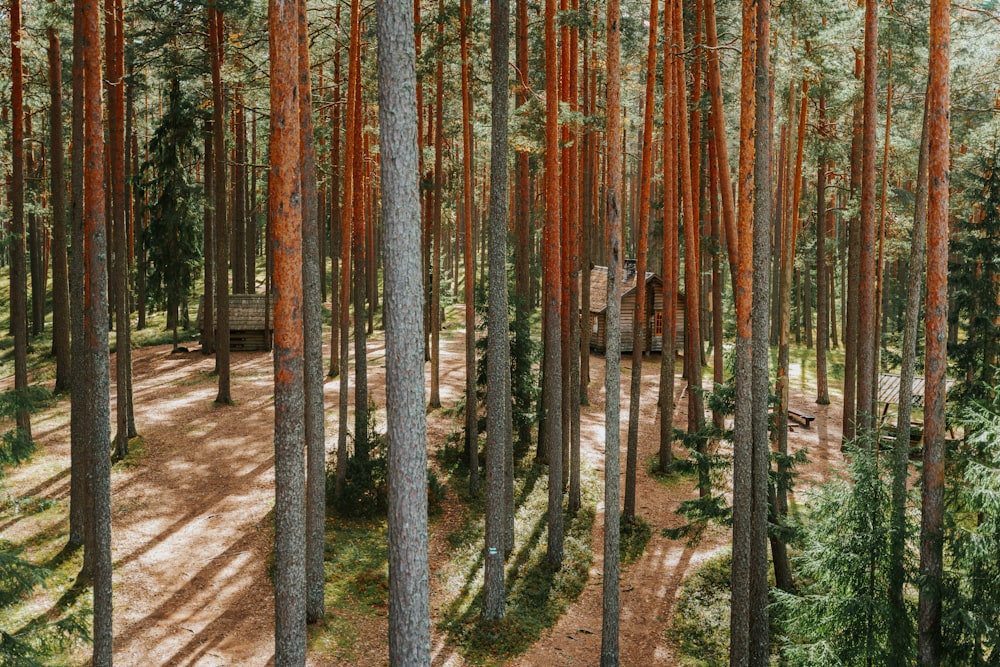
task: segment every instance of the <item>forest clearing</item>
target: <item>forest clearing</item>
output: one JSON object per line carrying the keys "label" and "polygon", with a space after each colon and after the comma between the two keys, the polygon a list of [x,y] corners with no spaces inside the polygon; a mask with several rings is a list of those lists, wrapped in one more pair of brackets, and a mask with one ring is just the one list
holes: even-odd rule
{"label": "forest clearing", "polygon": [[784,2],[761,0],[5,0],[0,10],[0,162],[0,568],[0,665],[93,665],[570,665],[995,667],[1000,660],[1000,15],[997,0],[879,0]]}
{"label": "forest clearing", "polygon": [[[116,572],[116,655],[122,664],[273,665],[273,638],[268,630],[274,602],[267,571],[273,536],[273,452],[269,442],[273,423],[273,385],[269,353],[233,353],[233,388],[243,398],[229,410],[214,406],[212,359],[195,352],[172,354],[169,344],[136,349],[133,357],[136,407],[146,428],[135,457],[117,465],[113,474],[113,550]],[[682,522],[675,513],[679,501],[694,496],[690,477],[663,483],[644,470],[638,483],[639,512],[653,530],[648,547],[622,574],[624,664],[677,665],[665,636],[681,580],[725,545],[725,532],[716,529],[697,547],[661,536],[658,531]],[[36,416],[38,453],[6,477],[4,493],[22,506],[8,505],[0,516],[0,540],[32,546],[24,555],[39,562],[51,559],[62,547],[68,532],[68,428],[64,398]],[[553,627],[511,665],[587,664],[600,639],[600,545],[604,537],[598,520],[591,535],[596,557],[583,592]],[[309,665],[388,665],[386,645],[377,639],[387,633],[384,594],[375,615],[346,603],[343,616],[314,631],[313,643],[340,649],[321,648]],[[792,449],[809,448],[810,462],[801,472],[803,487],[821,482],[841,470],[839,415],[823,407],[812,430],[795,429]],[[597,485],[603,474],[603,358],[594,355],[591,405],[582,415],[585,465]],[[461,329],[449,329],[442,340],[442,401],[449,405],[460,398],[464,382]],[[448,535],[466,509],[463,503],[447,497],[442,514],[431,523],[431,573],[448,566]],[[376,405],[384,405],[384,346],[374,337],[369,339],[370,385]],[[429,458],[460,425],[454,416],[432,415],[429,424]],[[433,632],[433,665],[468,664],[443,631]],[[18,609],[18,614],[36,613],[53,605],[65,591],[57,579]],[[646,406],[640,453],[644,460],[655,456],[655,405]],[[327,380],[328,428],[335,429],[336,380]],[[447,604],[449,596],[432,574],[432,610]],[[810,388],[806,374],[800,374],[792,395]],[[655,392],[656,377],[646,377],[644,391]],[[348,635],[335,640],[327,636],[334,631]]]}

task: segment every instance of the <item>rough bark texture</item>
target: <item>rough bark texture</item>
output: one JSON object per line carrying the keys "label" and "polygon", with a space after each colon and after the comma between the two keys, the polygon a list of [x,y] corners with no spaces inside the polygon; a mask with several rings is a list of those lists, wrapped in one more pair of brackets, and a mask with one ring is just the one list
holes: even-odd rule
{"label": "rough bark texture", "polygon": [[[620,199],[622,185],[621,172],[615,167],[607,170],[606,206],[608,279],[607,298],[607,335],[605,386],[605,449],[604,530],[601,667],[616,667],[619,663],[619,629],[620,525],[619,514],[620,492],[620,349],[621,204]],[[609,165],[618,165],[622,152],[620,48],[621,33],[619,0],[607,0],[607,157]]]}
{"label": "rough bark texture", "polygon": [[[329,179],[330,201],[330,234],[332,265],[330,300],[331,324],[330,361],[328,377],[339,377],[341,370],[341,337],[346,330],[342,327],[342,304],[340,294],[342,266],[346,274],[348,264],[344,262],[345,246],[342,242],[343,219],[342,215],[341,188],[343,173],[341,162],[341,121],[342,117],[341,92],[341,47],[334,51],[333,98],[337,103],[333,105],[331,113],[330,174]],[[341,6],[338,2],[335,12],[335,23],[340,24]]]}
{"label": "rough bark texture", "polygon": [[210,115],[204,119],[204,189],[205,203],[203,219],[203,236],[204,278],[201,342],[201,350],[203,354],[213,354],[215,350],[215,239],[214,208],[214,129],[213,120]]}
{"label": "rough bark texture", "polygon": [[633,341],[627,442],[625,496],[623,516],[626,522],[634,522],[636,514],[636,480],[638,460],[638,438],[641,391],[642,360],[647,322],[645,277],[650,203],[650,188],[652,165],[653,121],[656,61],[658,6],[657,0],[651,0],[649,20],[645,91],[640,169],[639,211],[637,228],[636,275],[636,305],[633,317]]}
{"label": "rough bark texture", "polygon": [[[905,572],[907,484],[909,472],[910,432],[912,408],[912,392],[901,391],[897,408],[896,440],[893,453],[892,511],[890,547],[889,595],[893,627],[898,629],[890,636],[894,655],[901,656],[909,655],[912,648],[912,623],[904,600]],[[916,345],[920,315],[926,259],[928,190],[928,99],[926,96],[918,163],[914,214],[906,292],[906,310],[901,354],[900,387],[912,386],[916,356]],[[901,659],[897,664],[906,664]]]}
{"label": "rough bark texture", "polygon": [[949,173],[949,72],[950,48],[949,3],[943,0],[931,0],[928,102],[928,151],[927,292],[925,339],[925,413],[920,560],[921,581],[918,622],[919,637],[918,648],[919,662],[923,665],[938,665],[941,661],[941,590],[943,582],[944,446],[945,426],[944,413],[947,361],[947,269],[948,251]]}
{"label": "rough bark texture", "polygon": [[706,45],[708,49],[708,76],[711,110],[713,139],[715,145],[722,205],[722,214],[731,276],[738,276],[738,258],[737,225],[727,141],[726,141],[721,78],[721,69],[719,57],[715,2],[705,2]]}
{"label": "rough bark texture", "polygon": [[[817,318],[816,346],[817,382],[817,404],[828,405],[830,401],[828,385],[826,352],[829,342],[829,291],[826,266],[826,243],[828,231],[827,224],[826,187],[827,164],[825,151],[821,151],[817,172],[816,252]],[[819,127],[818,131],[822,141],[825,137],[825,97],[821,94],[819,100]]]}
{"label": "rough bark texture", "polygon": [[377,21],[378,35],[379,107],[383,219],[385,227],[385,292],[387,417],[389,446],[389,650],[391,666],[430,665],[430,641],[429,568],[427,546],[426,437],[422,335],[423,306],[421,269],[416,106],[416,85],[412,3],[379,3]]}
{"label": "rough bark texture", "polygon": [[53,284],[53,352],[56,359],[56,376],[53,393],[61,393],[70,389],[71,381],[70,316],[70,305],[67,257],[65,169],[62,111],[62,69],[59,34],[54,26],[47,28],[48,49],[50,106],[50,163],[52,222],[51,257]]}
{"label": "rough bark texture", "polygon": [[306,575],[304,432],[304,372],[302,218],[299,62],[297,39],[299,3],[272,0],[269,5],[271,135],[269,147],[270,163],[268,208],[271,225],[272,256],[274,264],[274,333],[275,559],[274,578],[275,600],[275,664],[280,665],[305,665]]}
{"label": "rough bark texture", "polygon": [[[25,179],[24,148],[23,64],[21,45],[21,0],[13,0],[10,11],[11,61],[11,133],[12,169],[10,198],[11,214],[9,250],[10,262],[10,323],[14,336],[14,354],[15,366],[14,389],[18,392],[26,392],[28,387],[27,362],[28,333],[27,310],[27,272],[25,254]],[[27,409],[22,408],[17,411],[16,426],[21,433],[31,439],[30,415]]]}
{"label": "rough bark texture", "polygon": [[88,486],[91,494],[91,541],[94,597],[93,626],[93,666],[108,667],[112,664],[112,588],[110,456],[107,448],[110,441],[110,361],[108,351],[108,332],[107,247],[105,217],[104,148],[101,95],[102,89],[98,0],[83,0],[82,26],[85,108],[84,131],[84,283],[84,338],[82,348],[81,373],[86,390],[80,405],[84,422],[84,436],[89,448]]}
{"label": "rough bark texture", "polygon": [[[768,493],[770,466],[769,423],[769,336],[772,205],[771,186],[771,120],[769,43],[770,39],[770,0],[758,0],[755,76],[755,141],[753,221],[752,355],[753,433],[753,515],[751,519],[751,535],[749,646],[749,665],[765,667],[769,664],[768,556]],[[787,553],[775,553],[775,561],[781,560],[781,566],[787,566]]]}
{"label": "rough bark texture", "polygon": [[543,233],[544,295],[544,368],[543,407],[545,423],[545,450],[548,456],[549,474],[547,557],[549,563],[557,569],[561,566],[563,547],[562,484],[562,377],[560,336],[561,304],[561,282],[559,186],[560,181],[558,143],[558,65],[555,30],[556,0],[546,0],[545,4],[546,138],[544,181],[545,187],[545,221]]}
{"label": "rough bark texture", "polygon": [[350,70],[353,74],[353,112],[354,121],[349,130],[354,146],[353,161],[348,163],[354,172],[352,180],[351,251],[353,262],[353,299],[354,313],[355,377],[354,454],[362,460],[367,459],[370,444],[367,440],[368,420],[367,363],[366,329],[367,319],[366,308],[367,270],[365,186],[366,180],[364,175],[366,150],[362,130],[364,125],[361,74],[361,9],[359,0],[354,0],[352,4]]}
{"label": "rough bark texture", "polygon": [[511,406],[506,254],[509,211],[508,160],[508,110],[509,0],[495,0],[491,5],[492,123],[490,177],[489,266],[488,348],[487,355],[487,418],[485,555],[482,616],[486,620],[497,620],[505,616],[504,587],[504,561],[507,550],[505,530],[506,499],[505,484],[506,453],[511,436],[506,427]]}
{"label": "rough bark texture", "polygon": [[[515,236],[515,313],[517,349],[523,350],[527,349],[529,335],[528,318],[532,309],[531,298],[531,275],[530,271],[533,240],[531,225],[531,191],[530,154],[525,151],[517,151],[516,156],[515,204],[515,224],[517,232]],[[518,79],[515,88],[515,104],[519,108],[528,102],[528,21],[527,0],[516,0],[516,23],[515,50],[516,68]],[[515,358],[514,376],[520,379],[531,372],[530,363],[524,354]],[[531,410],[530,401],[524,392],[518,392],[516,410],[525,415]],[[525,423],[519,428],[518,441],[523,448],[529,446],[531,439],[530,427]]]}
{"label": "rough bark texture", "polygon": [[[580,137],[579,124],[573,123],[570,129],[569,166],[569,182],[574,186],[569,188],[570,220],[569,259],[569,387],[568,400],[569,404],[570,441],[569,464],[569,490],[568,509],[574,514],[581,506],[580,453],[580,416],[581,396],[581,317],[583,312],[580,307],[581,259],[581,198],[577,184],[580,177],[579,153]],[[575,114],[580,112],[578,84],[579,34],[578,28],[570,26],[570,43],[568,85],[570,93],[570,110]],[[572,0],[570,9],[574,12],[579,11],[579,0]]]}
{"label": "rough bark texture", "polygon": [[861,202],[858,301],[857,365],[856,380],[856,426],[859,434],[868,434],[874,426],[873,412],[875,399],[872,384],[875,372],[875,196],[876,182],[875,161],[877,118],[878,0],[865,0],[864,77]]}
{"label": "rough bark texture", "polygon": [[116,368],[116,411],[115,458],[121,460],[128,452],[128,416],[130,399],[127,380],[130,373],[129,338],[130,319],[129,312],[128,236],[125,212],[125,189],[124,54],[124,26],[121,0],[105,0],[105,33],[107,65],[108,105],[108,141],[111,206],[110,214],[113,232],[114,260],[111,267],[114,275]]}
{"label": "rough bark texture", "polygon": [[431,408],[441,408],[440,391],[440,297],[442,234],[442,203],[444,182],[443,163],[443,121],[444,101],[443,84],[444,0],[438,0],[437,57],[435,80],[434,181],[434,198],[431,242],[433,246],[430,310],[430,347],[431,375],[429,404]]}
{"label": "rough bark texture", "polygon": [[307,622],[316,622],[324,616],[325,489],[325,412],[323,382],[322,318],[322,268],[319,241],[320,226],[317,211],[316,160],[312,118],[313,114],[306,0],[299,0],[297,41],[298,49],[298,91],[300,134],[302,268],[304,369],[306,470],[306,540]]}
{"label": "rough bark texture", "polygon": [[733,554],[732,571],[730,664],[734,667],[750,665],[750,634],[752,551],[755,542],[753,534],[753,483],[752,320],[751,312],[753,276],[752,245],[754,193],[755,127],[755,104],[754,83],[757,51],[756,44],[757,0],[742,0],[743,36],[742,43],[741,82],[740,151],[738,177],[739,221],[736,238],[726,240],[737,243],[738,264],[734,279],[737,327],[735,384],[736,388],[736,407],[734,421],[733,508]]}
{"label": "rough bark texture", "polygon": [[214,181],[215,261],[216,275],[215,279],[216,297],[216,363],[219,380],[219,388],[215,403],[226,405],[232,404],[230,385],[229,277],[230,239],[227,215],[227,193],[225,131],[225,93],[221,70],[223,57],[224,34],[222,13],[213,2],[209,9],[210,15],[209,33],[213,102],[213,132],[215,168]]}
{"label": "rough bark texture", "polygon": [[472,175],[473,167],[470,83],[470,69],[468,49],[468,15],[471,9],[467,0],[459,0],[460,11],[462,106],[463,174],[464,266],[465,336],[466,365],[465,410],[466,445],[469,455],[469,493],[474,496],[479,493],[478,426],[478,403],[476,391],[475,312],[475,259],[473,249],[473,200],[474,190]]}
{"label": "rough bark texture", "polygon": [[[74,2],[74,9],[72,83],[71,172],[71,236],[72,252],[70,266],[71,366],[72,374],[70,432],[71,467],[68,547],[74,548],[84,545],[86,526],[89,522],[87,507],[89,492],[86,475],[89,468],[83,404],[85,398],[83,370],[84,340],[84,191],[84,85],[83,40],[83,2]],[[81,575],[88,572],[90,564],[85,554],[85,560]]]}
{"label": "rough bark texture", "polygon": [[[851,298],[846,301],[844,338],[845,348],[844,392],[842,431],[845,443],[854,439],[856,431],[856,410],[858,329],[859,299]],[[850,190],[852,199],[860,185],[863,118],[863,108],[862,99],[856,98],[853,110],[853,126],[850,167]],[[861,239],[859,218],[855,216],[848,225],[847,293],[857,296],[860,267],[860,245]],[[863,65],[860,53],[856,51],[855,58],[855,80],[862,77]]]}
{"label": "rough bark texture", "polygon": [[676,321],[677,277],[678,267],[674,261],[678,230],[679,207],[678,190],[679,186],[677,132],[676,128],[677,104],[672,102],[677,96],[679,58],[674,3],[667,0],[664,13],[664,40],[665,44],[663,125],[664,129],[664,190],[663,255],[662,259],[663,273],[664,317],[659,389],[660,422],[659,461],[660,470],[665,472],[673,466],[672,442],[673,437],[675,342]]}

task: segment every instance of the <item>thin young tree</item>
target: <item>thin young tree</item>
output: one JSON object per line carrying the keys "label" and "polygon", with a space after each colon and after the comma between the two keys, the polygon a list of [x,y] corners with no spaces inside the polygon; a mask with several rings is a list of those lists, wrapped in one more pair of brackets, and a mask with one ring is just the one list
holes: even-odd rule
{"label": "thin young tree", "polygon": [[[893,453],[892,510],[890,545],[889,598],[891,606],[890,612],[895,630],[890,639],[895,657],[910,655],[912,648],[912,624],[904,598],[905,571],[907,490],[909,471],[910,435],[912,408],[912,392],[900,391],[897,409],[896,440]],[[911,387],[915,373],[916,347],[926,261],[928,189],[928,107],[929,97],[925,95],[925,101],[918,161],[914,213],[906,291],[906,308],[901,355],[900,387]]]}
{"label": "thin young tree", "polygon": [[544,8],[546,96],[545,111],[545,146],[544,167],[545,221],[543,230],[544,298],[544,365],[543,408],[545,423],[545,448],[549,466],[547,560],[556,569],[561,568],[563,553],[562,468],[562,382],[560,326],[561,316],[561,258],[560,199],[559,194],[560,174],[558,136],[558,91],[559,73],[555,25],[556,17],[556,0],[546,0]]}
{"label": "thin young tree", "polygon": [[208,7],[209,17],[209,50],[212,85],[213,116],[214,190],[215,253],[216,351],[216,366],[219,387],[215,403],[223,405],[232,405],[230,375],[229,275],[230,239],[227,212],[228,191],[227,186],[227,152],[225,142],[226,117],[225,112],[225,93],[222,71],[224,43],[224,18],[216,0],[212,0]]}
{"label": "thin young tree", "polygon": [[828,229],[826,191],[827,181],[826,132],[826,106],[825,93],[820,91],[818,103],[818,124],[817,133],[822,143],[817,168],[816,251],[817,318],[816,353],[817,379],[817,404],[826,405],[830,403],[827,368],[827,350],[829,343],[829,288],[827,280],[826,259],[826,244]]}
{"label": "thin young tree", "polygon": [[949,192],[950,90],[949,80],[950,46],[949,3],[943,0],[931,0],[928,101],[928,172],[929,176],[927,234],[927,296],[925,334],[925,422],[922,485],[922,507],[920,549],[920,566],[921,578],[918,619],[918,654],[921,665],[938,665],[941,661],[941,627],[943,575],[944,481],[945,456],[944,447],[945,425],[944,413],[947,361],[947,324],[948,302],[947,285]]}
{"label": "thin young tree", "polygon": [[633,316],[633,342],[626,458],[626,480],[623,516],[626,522],[633,522],[635,518],[639,418],[641,394],[642,357],[644,350],[646,323],[646,262],[650,201],[650,189],[652,165],[653,123],[656,62],[658,7],[658,0],[651,0],[650,4],[642,140],[640,164],[640,195],[637,234],[636,304]]}
{"label": "thin young tree", "polygon": [[[10,11],[11,63],[11,134],[12,168],[10,200],[12,214],[9,245],[10,273],[10,322],[14,335],[15,380],[14,385],[15,391],[22,394],[28,390],[27,358],[28,338],[27,313],[27,284],[25,250],[25,206],[24,113],[23,96],[24,88],[23,61],[21,44],[22,32],[21,0],[13,0]],[[31,423],[29,410],[22,400],[16,416],[16,425],[22,436],[31,439]]]}
{"label": "thin young tree", "polygon": [[[619,663],[619,631],[620,525],[619,505],[620,501],[620,331],[621,223],[621,172],[616,168],[607,169],[606,209],[607,223],[607,255],[608,265],[605,394],[605,476],[604,499],[605,505],[603,562],[601,667],[616,667]],[[622,148],[621,109],[621,14],[619,0],[608,0],[606,13],[607,39],[607,157],[609,166],[619,164]]]}
{"label": "thin young tree", "polygon": [[307,619],[311,624],[324,617],[325,487],[325,413],[323,384],[322,315],[322,267],[319,243],[319,223],[317,209],[316,156],[313,132],[313,112],[306,0],[299,0],[297,40],[298,50],[298,83],[299,99],[302,239],[302,306],[304,355],[305,433],[307,476],[306,496],[307,566]]}
{"label": "thin young tree", "polygon": [[108,175],[110,179],[110,215],[113,237],[113,269],[115,310],[116,378],[116,411],[115,458],[120,459],[128,454],[128,416],[130,399],[127,380],[130,372],[129,337],[130,320],[129,307],[128,233],[125,212],[125,181],[124,28],[122,0],[105,0],[105,45],[107,68],[108,106],[108,140],[106,158],[109,164]]}
{"label": "thin young tree", "polygon": [[506,261],[509,214],[508,134],[509,40],[509,0],[495,0],[491,5],[491,52],[492,116],[490,183],[488,332],[487,371],[487,421],[485,555],[482,617],[486,620],[497,620],[505,617],[504,572],[507,537],[505,533],[505,516],[507,512],[505,481],[506,455],[512,434],[506,427],[511,407],[510,350],[508,339],[508,306]]}
{"label": "thin young tree", "polygon": [[306,575],[304,433],[305,418],[303,305],[301,129],[298,82],[300,66],[298,44],[299,2],[270,1],[269,6],[270,85],[271,132],[269,149],[270,163],[268,202],[274,270],[273,285],[274,321],[275,572],[275,663],[279,665],[304,665],[306,653]]}
{"label": "thin young tree", "polygon": [[215,237],[214,210],[214,121],[212,115],[206,115],[203,121],[204,145],[204,174],[203,178],[204,196],[203,231],[203,286],[201,349],[202,354],[214,354],[216,337],[215,324]]}
{"label": "thin young tree", "polygon": [[49,154],[50,164],[52,220],[51,255],[53,283],[53,342],[52,347],[56,362],[56,376],[53,393],[61,393],[69,390],[72,383],[70,337],[70,296],[68,274],[66,232],[66,205],[64,139],[62,112],[62,67],[59,35],[55,25],[49,25],[46,30],[48,43],[48,62],[50,109],[50,149]]}
{"label": "thin young tree", "polygon": [[469,489],[471,496],[479,495],[478,416],[476,388],[475,319],[475,259],[473,249],[474,228],[473,223],[473,198],[474,194],[471,114],[470,69],[468,42],[468,27],[471,4],[468,0],[459,0],[461,70],[463,162],[463,193],[464,251],[465,348],[466,356],[465,421],[466,446],[469,454]]}
{"label": "thin young tree", "polygon": [[84,300],[81,375],[86,390],[80,404],[84,438],[88,444],[89,518],[88,541],[93,578],[93,651],[92,664],[96,667],[109,667],[112,663],[112,611],[111,508],[110,457],[107,447],[110,440],[110,361],[108,351],[108,283],[105,214],[104,150],[99,10],[97,0],[77,0],[81,5],[81,55],[84,74],[84,172],[83,195],[84,267]]}
{"label": "thin young tree", "polygon": [[400,667],[430,665],[430,622],[426,474],[426,420],[424,402],[423,318],[418,175],[415,55],[412,2],[379,3],[377,10],[380,132],[383,218],[385,234],[386,399],[389,446],[389,664]]}
{"label": "thin young tree", "polygon": [[442,204],[444,192],[443,145],[444,86],[443,80],[444,40],[444,0],[438,0],[437,37],[435,47],[436,52],[434,124],[434,200],[430,239],[433,249],[430,305],[430,348],[431,374],[429,406],[435,409],[441,407],[440,392],[440,332],[441,322],[440,309],[442,230]]}
{"label": "thin young tree", "polygon": [[875,204],[876,182],[875,160],[877,124],[878,25],[878,0],[865,0],[864,57],[864,81],[861,191],[858,309],[856,396],[856,426],[858,435],[869,436],[874,426],[874,394],[872,384],[876,378],[875,344]]}
{"label": "thin young tree", "polygon": [[673,466],[672,446],[675,380],[674,376],[676,336],[677,267],[674,262],[675,248],[677,243],[679,211],[679,185],[677,131],[676,125],[677,109],[677,69],[679,65],[679,49],[673,3],[668,1],[664,13],[664,57],[663,154],[664,186],[663,249],[662,265],[663,269],[664,320],[659,389],[660,422],[659,467],[664,473]]}

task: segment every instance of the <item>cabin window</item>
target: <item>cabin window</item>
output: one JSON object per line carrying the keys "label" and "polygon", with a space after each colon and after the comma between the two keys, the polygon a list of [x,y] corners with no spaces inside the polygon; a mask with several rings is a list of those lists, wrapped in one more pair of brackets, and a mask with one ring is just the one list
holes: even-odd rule
{"label": "cabin window", "polygon": [[657,311],[654,316],[654,336],[663,336],[663,311]]}
{"label": "cabin window", "polygon": [[597,314],[592,314],[592,332],[594,336],[597,336],[599,332],[599,320]]}

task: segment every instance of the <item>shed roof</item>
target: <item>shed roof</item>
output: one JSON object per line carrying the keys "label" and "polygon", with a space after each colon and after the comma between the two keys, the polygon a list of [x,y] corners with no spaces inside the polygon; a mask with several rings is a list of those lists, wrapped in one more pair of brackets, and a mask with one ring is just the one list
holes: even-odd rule
{"label": "shed roof", "polygon": [[[881,374],[879,378],[878,397],[878,403],[899,405],[900,389],[901,379],[899,375],[891,374]],[[918,407],[923,405],[925,386],[925,378],[921,376],[913,376],[911,389],[913,406]],[[946,380],[946,391],[950,391],[956,380]]]}
{"label": "shed roof", "polygon": [[[608,267],[602,266],[593,266],[590,273],[590,313],[597,313],[604,312],[607,307]],[[623,298],[636,288],[637,281],[635,275],[631,275],[628,280],[621,280],[621,294]],[[662,284],[661,280],[654,272],[646,272],[646,284],[655,283]]]}

